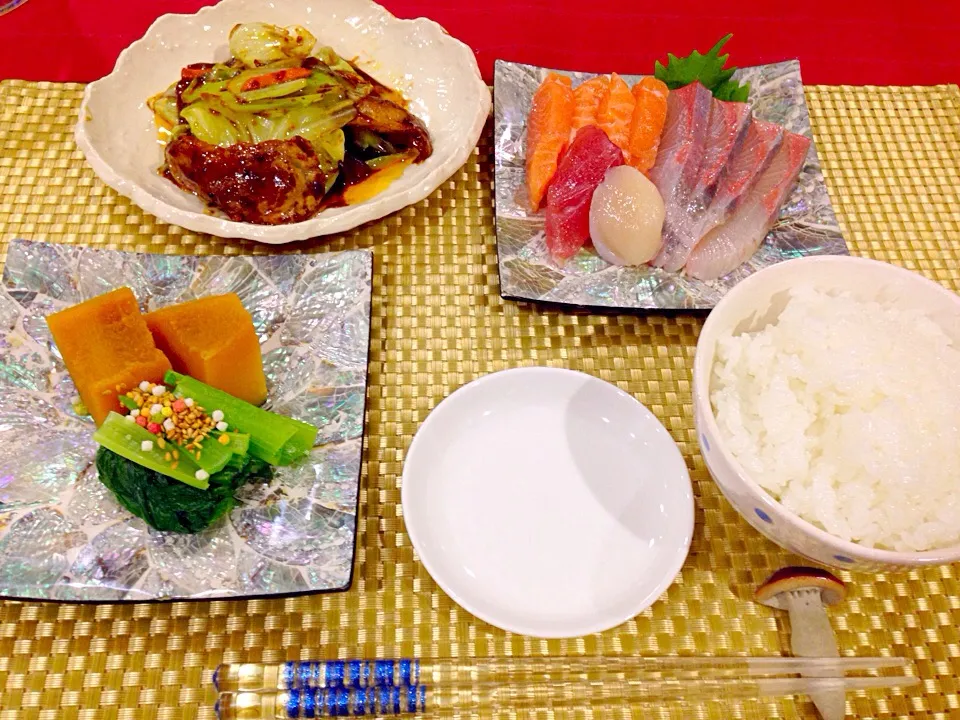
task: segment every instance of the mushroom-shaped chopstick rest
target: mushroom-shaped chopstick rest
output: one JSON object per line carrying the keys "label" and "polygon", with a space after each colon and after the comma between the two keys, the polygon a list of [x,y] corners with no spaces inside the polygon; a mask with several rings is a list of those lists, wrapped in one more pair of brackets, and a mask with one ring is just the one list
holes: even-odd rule
{"label": "mushroom-shaped chopstick rest", "polygon": [[[766,606],[788,611],[791,625],[791,648],[794,655],[800,657],[840,657],[835,635],[824,606],[836,605],[845,598],[846,590],[843,582],[825,570],[807,567],[786,567],[775,572],[755,593],[756,601]],[[824,720],[841,720],[845,715],[845,698],[842,690],[821,690],[811,692],[811,697]]]}

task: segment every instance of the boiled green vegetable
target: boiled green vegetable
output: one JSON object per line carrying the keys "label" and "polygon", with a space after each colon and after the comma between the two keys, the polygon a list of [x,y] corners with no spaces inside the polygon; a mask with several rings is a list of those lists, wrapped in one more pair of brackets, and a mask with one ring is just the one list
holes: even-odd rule
{"label": "boiled green vegetable", "polygon": [[272,476],[271,467],[250,456],[235,456],[223,470],[211,476],[206,490],[192,487],[130,460],[104,447],[99,447],[96,457],[96,465],[101,482],[113,492],[117,499],[125,508],[157,530],[185,533],[200,532],[225,515],[237,504],[235,493],[244,484],[254,481],[268,481]]}
{"label": "boiled green vegetable", "polygon": [[174,393],[181,397],[189,397],[205,409],[220,409],[231,427],[250,436],[249,454],[273,465],[288,465],[310,452],[316,440],[318,429],[313,425],[266,411],[190,377],[168,370],[163,381],[170,387],[175,387]]}
{"label": "boiled green vegetable", "polygon": [[[159,446],[158,437],[144,428],[117,413],[111,412],[92,437],[98,444],[131,461],[182,483],[204,491],[208,485],[208,480],[200,480],[195,476],[200,468],[192,459],[182,454],[180,460],[175,465],[165,458],[167,450]],[[150,449],[143,450],[143,442],[150,442]]]}

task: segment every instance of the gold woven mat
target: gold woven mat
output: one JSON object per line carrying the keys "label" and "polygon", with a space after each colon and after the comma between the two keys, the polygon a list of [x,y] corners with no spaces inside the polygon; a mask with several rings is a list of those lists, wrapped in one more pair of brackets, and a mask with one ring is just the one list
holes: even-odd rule
{"label": "gold woven mat", "polygon": [[[503,302],[499,297],[492,213],[492,150],[489,132],[466,167],[423,203],[335,239],[287,249],[296,252],[373,246],[376,254],[366,443],[355,585],[349,593],[276,600],[125,605],[0,604],[0,720],[103,718],[175,720],[212,717],[211,670],[221,661],[276,661],[323,656],[482,656],[597,653],[780,654],[788,647],[783,625],[772,612],[751,602],[752,589],[777,567],[796,560],[761,537],[738,517],[713,486],[697,451],[690,408],[690,370],[701,320],[690,318],[572,315]],[[416,560],[401,519],[399,483],[403,454],[419,424],[446,393],[481,374],[526,363],[576,368],[613,382],[645,403],[667,425],[692,467],[697,502],[695,539],[683,573],[661,602],[618,629],[576,641],[538,641],[506,634],[470,617],[439,590]],[[905,265],[960,291],[960,89],[949,88],[808,88],[807,95],[821,159],[845,235],[854,252]],[[71,131],[82,87],[6,81],[0,85],[0,252],[15,237],[146,251],[207,254],[271,252],[269,247],[202,236],[160,223],[99,183],[74,146]],[[891,653],[913,659],[925,683],[906,693],[848,695],[850,714],[864,718],[960,718],[960,565],[907,573],[850,576],[850,599],[832,615],[841,648],[847,654]],[[697,708],[625,708],[604,714],[583,709],[576,717],[816,718],[807,702],[784,701]]]}

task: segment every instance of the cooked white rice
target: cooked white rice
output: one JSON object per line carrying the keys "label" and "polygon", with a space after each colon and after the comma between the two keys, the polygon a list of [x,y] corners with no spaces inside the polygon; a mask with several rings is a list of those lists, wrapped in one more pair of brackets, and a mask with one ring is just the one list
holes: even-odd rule
{"label": "cooked white rice", "polygon": [[910,552],[960,543],[960,350],[928,316],[893,305],[860,301],[848,295],[831,295],[808,288],[794,289],[779,319],[758,332],[720,338],[711,381],[711,401],[724,441],[749,475],[793,512],[838,537],[871,546]]}

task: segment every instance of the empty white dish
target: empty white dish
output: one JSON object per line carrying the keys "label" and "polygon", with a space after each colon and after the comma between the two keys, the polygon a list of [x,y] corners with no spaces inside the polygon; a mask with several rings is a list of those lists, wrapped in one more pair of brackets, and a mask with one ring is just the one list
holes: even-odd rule
{"label": "empty white dish", "polygon": [[677,446],[661,423],[634,397],[603,381],[579,372],[547,368],[520,368],[487,375],[457,390],[436,407],[419,430],[406,456],[402,481],[402,506],[406,528],[423,564],[440,587],[472,614],[504,630],[545,638],[572,637],[606,630],[627,621],[655,602],[674,580],[687,556],[693,532],[693,496],[687,468]]}

